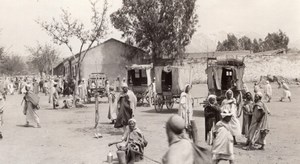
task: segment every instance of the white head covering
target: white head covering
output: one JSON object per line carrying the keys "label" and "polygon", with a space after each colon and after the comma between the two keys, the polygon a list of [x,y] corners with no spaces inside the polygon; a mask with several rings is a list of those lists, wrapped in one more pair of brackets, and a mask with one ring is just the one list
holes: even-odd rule
{"label": "white head covering", "polygon": [[122,88],[126,87],[127,89],[128,87],[127,83],[123,82],[121,85]]}
{"label": "white head covering", "polygon": [[188,84],[186,84],[184,88],[184,92],[186,92],[187,88],[191,86]]}
{"label": "white head covering", "polygon": [[[233,91],[230,89],[228,89],[225,93],[226,98],[229,99],[234,98],[233,97]],[[227,93],[228,93],[231,92],[232,94],[232,96],[229,98],[227,97]]]}
{"label": "white head covering", "polygon": [[255,93],[261,98],[263,97],[263,94],[260,92]]}
{"label": "white head covering", "polygon": [[215,99],[216,101],[217,96],[213,94],[212,94],[208,96],[207,99],[207,100],[210,105],[214,105],[212,104],[211,104],[209,100],[211,99]]}
{"label": "white head covering", "polygon": [[232,116],[234,114],[229,111],[230,110],[224,109],[222,113],[221,114],[222,118],[226,117],[227,116]]}

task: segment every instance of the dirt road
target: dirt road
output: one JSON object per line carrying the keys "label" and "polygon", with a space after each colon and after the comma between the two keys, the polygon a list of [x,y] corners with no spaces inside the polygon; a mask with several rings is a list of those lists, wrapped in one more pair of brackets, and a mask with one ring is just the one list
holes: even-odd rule
{"label": "dirt road", "polygon": [[[41,98],[41,108],[38,112],[41,120],[41,124],[42,128],[24,127],[25,121],[25,117],[22,113],[22,107],[21,105],[22,95],[16,95],[8,96],[4,119],[4,125],[2,129],[4,138],[0,142],[0,164],[58,164],[62,163],[73,164],[93,164],[106,163],[106,156],[110,149],[114,154],[114,158],[116,158],[115,147],[108,147],[107,144],[113,141],[117,141],[121,139],[122,130],[114,129],[107,117],[108,105],[104,103],[100,105],[101,111],[101,122],[100,127],[96,130],[103,134],[103,138],[99,139],[94,138],[95,129],[93,129],[94,123],[94,105],[89,103],[88,108],[80,109],[66,109],[52,110],[50,105],[44,95],[40,94]],[[236,163],[251,164],[259,163],[263,164],[288,163],[292,164],[300,162],[300,158],[299,154],[300,150],[300,120],[300,87],[292,87],[293,102],[279,102],[279,91],[274,87],[274,97],[272,102],[267,104],[272,112],[270,119],[271,130],[267,138],[266,151],[244,151],[239,144],[234,150],[236,159]],[[156,113],[155,110],[149,107],[139,107],[136,111],[135,116],[137,120],[139,128],[143,131],[149,143],[145,150],[145,155],[159,161],[168,148],[164,125],[169,116],[176,113],[177,109],[169,111],[165,109],[162,113]],[[197,123],[202,146],[208,147],[204,141],[204,127],[203,108],[198,104],[195,108],[194,117]],[[193,95],[199,97],[205,96],[207,93],[205,85],[196,85],[193,89]],[[245,137],[237,137],[238,141],[244,143]],[[152,164],[152,161],[146,159],[140,163],[147,163]]]}

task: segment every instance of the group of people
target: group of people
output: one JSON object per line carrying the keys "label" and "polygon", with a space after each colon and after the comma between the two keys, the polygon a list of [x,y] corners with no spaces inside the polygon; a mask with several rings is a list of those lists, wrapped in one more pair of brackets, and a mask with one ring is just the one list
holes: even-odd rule
{"label": "group of people", "polygon": [[[260,87],[259,82],[255,82],[254,85],[254,93],[256,93],[260,92],[264,93],[264,97],[267,102],[269,103],[271,101],[273,93],[272,87],[269,81],[267,80],[266,80],[263,88]],[[287,99],[291,102],[292,101],[291,96],[291,92],[289,87],[286,81],[285,80],[281,80],[278,84],[279,85],[278,88],[281,88],[282,91],[281,96],[279,101],[283,102],[286,98]]]}
{"label": "group of people", "polygon": [[[261,92],[259,87],[254,86],[254,97],[250,92],[246,90],[241,103],[238,104],[233,91],[229,89],[225,94],[225,98],[219,106],[216,94],[207,96],[207,104],[204,111],[205,117],[205,139],[209,145],[212,145],[212,158],[206,158],[208,153],[203,150],[199,151],[195,146],[191,140],[194,137],[190,134],[193,118],[193,103],[190,91],[192,86],[189,84],[186,85],[180,97],[178,114],[170,117],[166,124],[166,130],[170,147],[163,159],[163,164],[180,163],[192,163],[196,160],[200,160],[207,161],[212,160],[213,163],[219,163],[220,160],[229,160],[230,163],[234,163],[233,145],[237,145],[236,136],[244,135],[246,139],[245,145],[242,149],[249,150],[257,149],[263,150],[266,144],[266,137],[269,132],[268,117],[271,113],[266,105],[263,101],[264,96],[269,103],[272,98],[272,88],[267,80],[264,94]],[[121,141],[117,143],[119,149],[125,152],[126,161],[130,163],[143,159],[144,148],[147,146],[147,141],[141,130],[137,127],[137,123],[135,119],[135,112],[137,105],[137,99],[135,95],[130,89],[124,80],[117,89],[107,84],[106,89],[109,105],[108,119],[114,124],[114,128],[122,128],[124,132],[122,136]],[[41,85],[34,79],[32,84],[24,84],[25,90],[23,101],[24,101],[24,115],[26,115],[26,126],[30,126],[30,123],[35,123],[37,128],[41,127],[39,118],[37,114],[39,107],[39,99],[38,95],[39,91],[43,92]],[[61,93],[65,98],[63,107],[68,108],[72,107],[73,99],[69,83],[63,80],[61,84],[53,80],[51,90],[54,109],[58,106],[58,100]],[[85,87],[85,80],[80,80],[78,87],[78,97],[82,99],[86,96]],[[0,128],[3,122],[3,111],[5,104],[4,97],[0,93]],[[281,86],[285,97],[291,101],[291,96],[289,88],[284,81]],[[207,154],[198,159],[195,152]],[[238,119],[241,115],[243,119],[242,126]],[[0,138],[3,137],[0,130]]]}
{"label": "group of people", "polygon": [[[171,116],[168,120],[166,124],[166,132],[168,137],[169,145],[169,149],[164,156],[162,162],[165,164],[184,163],[191,164],[195,162],[198,163],[211,163],[210,151],[204,149],[199,147],[193,143],[192,139],[189,133],[189,128],[191,125],[191,121],[193,121],[193,117],[192,98],[190,93],[191,85],[186,85],[184,90],[181,94],[180,101],[180,105],[179,109],[178,114]],[[137,123],[134,117],[134,113],[136,106],[136,98],[133,92],[129,90],[127,85],[128,84],[124,83],[120,86],[122,91],[116,101],[117,105],[117,116],[116,121],[114,125],[115,128],[124,128],[124,133],[122,136],[121,141],[108,144],[110,145],[117,144],[118,149],[124,153],[122,157],[119,152],[118,156],[120,161],[126,161],[130,164],[143,159],[144,155],[144,149],[147,145],[147,141],[141,130],[137,127]]]}
{"label": "group of people", "polygon": [[[229,160],[230,163],[234,163],[233,146],[238,144],[236,140],[236,136],[244,135],[247,139],[245,145],[243,149],[247,150],[251,150],[258,149],[263,150],[266,143],[266,137],[269,132],[268,115],[270,115],[270,111],[266,105],[262,100],[264,96],[262,92],[255,92],[254,98],[250,92],[246,92],[243,100],[239,105],[234,97],[233,91],[229,89],[226,91],[225,96],[226,98],[222,101],[221,105],[218,104],[216,95],[209,95],[207,99],[207,104],[205,108],[205,139],[208,144],[212,145],[213,160],[215,164],[222,160]],[[243,115],[243,123],[241,126],[239,119],[237,118]],[[260,148],[256,146],[261,145]]]}

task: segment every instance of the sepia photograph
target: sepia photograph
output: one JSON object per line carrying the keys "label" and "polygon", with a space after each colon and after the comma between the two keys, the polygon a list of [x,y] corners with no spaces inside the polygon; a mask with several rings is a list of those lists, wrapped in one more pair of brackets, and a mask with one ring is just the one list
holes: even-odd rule
{"label": "sepia photograph", "polygon": [[0,164],[191,164],[300,164],[300,73],[300,0],[103,0],[0,0]]}

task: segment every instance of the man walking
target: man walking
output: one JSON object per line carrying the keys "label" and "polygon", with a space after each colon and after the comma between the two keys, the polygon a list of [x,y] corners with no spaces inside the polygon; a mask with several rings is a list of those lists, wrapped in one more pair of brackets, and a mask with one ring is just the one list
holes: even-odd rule
{"label": "man walking", "polygon": [[291,103],[291,93],[289,89],[289,87],[285,81],[283,80],[282,80],[280,88],[281,86],[283,90],[281,99],[279,100],[282,101],[287,98],[288,98]]}
{"label": "man walking", "polygon": [[267,102],[270,102],[272,97],[272,88],[269,82],[270,81],[266,81],[265,90],[265,94]]}
{"label": "man walking", "polygon": [[26,92],[24,98],[25,101],[23,113],[26,115],[26,125],[24,126],[28,127],[30,122],[35,122],[37,124],[37,128],[41,128],[40,123],[39,117],[36,112],[39,108],[39,97],[30,90],[30,86],[26,86]]}
{"label": "man walking", "polygon": [[134,115],[134,111],[136,107],[137,103],[137,99],[133,92],[132,91],[128,89],[128,85],[125,83],[123,83],[121,87],[122,89],[122,94],[121,92],[117,103],[117,116],[116,121],[114,127],[117,128],[121,128],[121,126],[124,130],[125,132],[125,129],[128,124],[129,119],[131,119]]}

